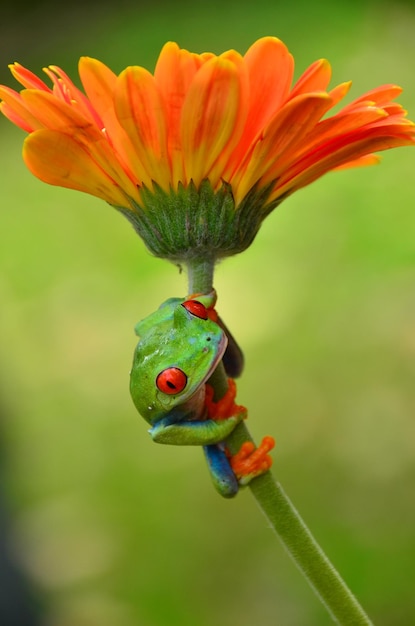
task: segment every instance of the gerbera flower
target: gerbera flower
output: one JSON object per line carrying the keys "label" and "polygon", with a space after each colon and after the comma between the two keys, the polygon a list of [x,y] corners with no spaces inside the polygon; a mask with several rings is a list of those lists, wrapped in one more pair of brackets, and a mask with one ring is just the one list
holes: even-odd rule
{"label": "gerbera flower", "polygon": [[329,118],[325,115],[345,97],[352,83],[343,83],[329,90],[331,67],[325,59],[314,62],[292,87],[294,60],[285,45],[277,38],[265,37],[255,42],[243,57],[233,49],[218,56],[211,53],[194,54],[169,42],[163,47],[153,74],[138,66],[127,67],[118,77],[100,61],[85,56],[79,60],[79,74],[85,93],[78,89],[60,68],[52,65],[44,70],[53,84],[52,88],[19,64],[11,65],[11,73],[25,88],[19,93],[5,86],[0,87],[1,109],[5,116],[30,134],[24,142],[23,159],[32,173],[45,182],[86,192],[104,199],[128,217],[154,254],[177,260],[207,256],[214,259],[241,251],[251,243],[264,217],[286,197],[335,168],[372,164],[378,160],[374,152],[415,143],[414,124],[405,118],[406,112],[393,101],[402,90],[394,85],[384,85],[366,93]]}

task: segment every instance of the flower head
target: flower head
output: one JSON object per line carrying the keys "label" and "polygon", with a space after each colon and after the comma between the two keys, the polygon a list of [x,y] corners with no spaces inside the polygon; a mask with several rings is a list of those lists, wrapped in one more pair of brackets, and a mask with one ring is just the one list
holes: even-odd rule
{"label": "flower head", "polygon": [[233,49],[218,56],[210,53],[194,54],[169,42],[163,47],[153,74],[138,66],[129,66],[118,76],[98,60],[86,57],[80,59],[79,72],[84,92],[77,88],[61,69],[53,65],[44,70],[52,83],[52,88],[19,64],[11,65],[11,72],[24,88],[19,94],[6,86],[0,87],[1,109],[5,116],[29,133],[24,143],[23,158],[31,172],[45,182],[86,192],[104,199],[127,215],[155,255],[178,259],[208,253],[215,258],[243,250],[252,241],[264,217],[287,196],[333,169],[375,163],[379,159],[372,153],[394,147],[415,144],[415,128],[400,105],[393,102],[402,90],[394,85],[384,85],[364,94],[330,117],[325,116],[349,92],[350,82],[328,89],[331,76],[330,64],[324,59],[312,64],[292,87],[294,60],[285,45],[277,38],[265,37],[255,42],[243,57]]}

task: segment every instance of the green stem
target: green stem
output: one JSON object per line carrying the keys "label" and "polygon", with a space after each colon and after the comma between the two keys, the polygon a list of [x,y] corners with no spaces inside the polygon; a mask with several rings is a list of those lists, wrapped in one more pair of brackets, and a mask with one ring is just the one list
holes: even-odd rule
{"label": "green stem", "polygon": [[[335,621],[343,626],[370,626],[371,622],[365,612],[320,547],[279,483],[275,481],[272,473],[269,471],[250,482],[249,487],[258,504],[290,555]],[[203,262],[189,264],[189,293],[209,293],[213,286],[213,263]],[[252,440],[245,423],[240,423],[226,441],[229,450],[233,454],[239,450],[243,442]],[[227,378],[222,362],[209,380],[215,390],[215,399],[220,399],[227,390]]]}
{"label": "green stem", "polygon": [[191,259],[186,262],[188,271],[188,294],[200,293],[207,294],[211,292],[213,288],[214,261],[211,259]]}
{"label": "green stem", "polygon": [[[270,471],[254,480],[249,484],[251,491],[264,514],[298,567],[306,578],[335,621],[343,626],[368,626],[372,623],[357,600],[318,544],[298,512],[280,485]],[[237,452],[244,441],[251,440],[250,433],[243,422],[235,430],[227,440],[227,445],[232,453]]]}

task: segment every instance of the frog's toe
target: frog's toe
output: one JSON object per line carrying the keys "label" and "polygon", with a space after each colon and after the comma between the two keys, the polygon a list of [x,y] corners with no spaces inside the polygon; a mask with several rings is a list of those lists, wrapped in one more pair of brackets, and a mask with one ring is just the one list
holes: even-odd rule
{"label": "frog's toe", "polygon": [[228,388],[224,396],[219,400],[215,402],[213,401],[214,393],[213,386],[206,384],[205,399],[205,406],[206,406],[209,418],[215,420],[221,420],[238,415],[240,419],[246,418],[247,412],[246,408],[240,405],[235,405],[236,389],[236,384],[234,380],[229,378],[228,381]]}
{"label": "frog's toe", "polygon": [[268,453],[275,447],[275,440],[270,436],[265,436],[258,448],[255,448],[255,444],[250,441],[243,443],[240,449],[236,454],[231,456],[229,460],[232,469],[240,485],[246,485],[254,478],[268,471],[272,465],[272,458]]}

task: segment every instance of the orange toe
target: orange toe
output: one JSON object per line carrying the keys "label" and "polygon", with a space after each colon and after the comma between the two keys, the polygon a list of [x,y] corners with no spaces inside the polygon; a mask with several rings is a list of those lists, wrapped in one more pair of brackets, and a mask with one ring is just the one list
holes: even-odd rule
{"label": "orange toe", "polygon": [[257,449],[252,441],[248,441],[243,443],[239,451],[229,459],[233,471],[241,484],[247,484],[251,480],[269,470],[272,465],[272,458],[268,453],[275,447],[275,441],[272,437],[266,435]]}
{"label": "orange toe", "polygon": [[236,385],[234,379],[228,379],[228,389],[224,396],[219,401],[215,402],[213,400],[213,394],[214,396],[213,388],[207,384],[206,388],[205,405],[207,409],[209,419],[217,420],[226,419],[237,415],[242,412],[246,412],[245,407],[235,404],[236,390]]}

